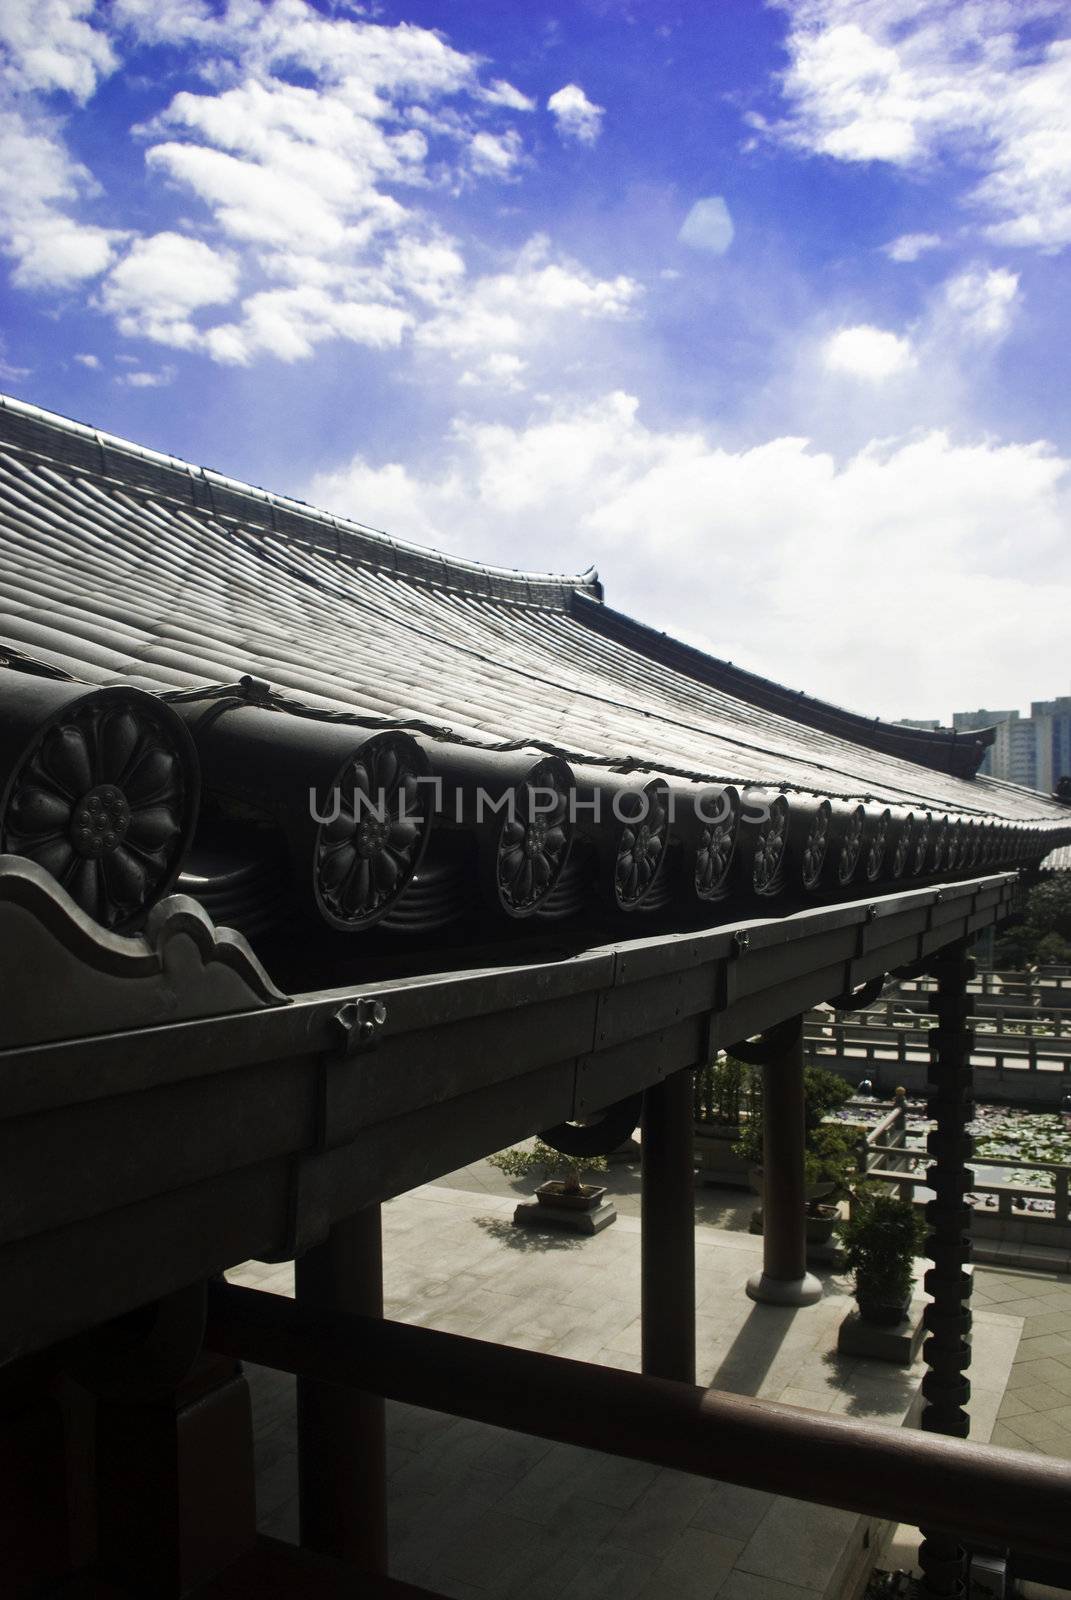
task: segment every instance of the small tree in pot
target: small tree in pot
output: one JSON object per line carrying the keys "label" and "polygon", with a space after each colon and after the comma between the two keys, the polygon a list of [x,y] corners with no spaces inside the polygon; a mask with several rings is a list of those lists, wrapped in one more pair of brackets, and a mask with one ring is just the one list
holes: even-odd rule
{"label": "small tree in pot", "polygon": [[573,1157],[558,1151],[537,1138],[532,1147],[513,1147],[488,1157],[489,1163],[510,1178],[519,1178],[541,1173],[546,1180],[535,1192],[541,1204],[558,1205],[572,1209],[596,1206],[606,1188],[583,1183],[582,1174],[601,1174],[609,1170],[606,1157]]}
{"label": "small tree in pot", "polygon": [[[849,1127],[823,1120],[851,1097],[851,1088],[846,1082],[824,1068],[809,1065],[804,1071],[804,1142],[807,1187],[812,1199],[837,1199],[847,1193],[847,1177],[854,1166],[855,1134]],[[746,1120],[742,1121],[740,1137],[734,1148],[757,1169],[761,1169],[764,1156],[764,1126],[761,1076],[753,1072]]]}
{"label": "small tree in pot", "polygon": [[906,1314],[911,1299],[914,1258],[920,1253],[926,1232],[925,1221],[910,1200],[905,1200],[877,1185],[861,1185],[853,1195],[850,1218],[840,1228],[846,1266],[853,1275],[856,1301],[863,1320],[886,1326],[897,1324]]}

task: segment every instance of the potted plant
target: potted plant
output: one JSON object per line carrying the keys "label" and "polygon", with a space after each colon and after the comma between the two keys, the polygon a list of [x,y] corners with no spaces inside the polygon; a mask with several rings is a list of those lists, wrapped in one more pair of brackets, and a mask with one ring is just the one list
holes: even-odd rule
{"label": "potted plant", "polygon": [[925,1222],[913,1204],[878,1185],[860,1185],[853,1194],[849,1219],[842,1225],[841,1237],[846,1267],[853,1276],[856,1301],[862,1320],[881,1326],[893,1326],[906,1316],[911,1300],[914,1259],[921,1249],[925,1234]]}
{"label": "potted plant", "polygon": [[736,1150],[750,1106],[757,1096],[754,1072],[741,1061],[722,1053],[694,1074],[693,1109],[695,1165],[702,1179],[709,1183],[746,1187],[749,1161]]}
{"label": "potted plant", "polygon": [[805,1153],[806,1232],[808,1243],[814,1245],[828,1245],[840,1220],[840,1203],[850,1193],[850,1180],[856,1168],[855,1134],[851,1128],[835,1123],[820,1123],[806,1132]]}
{"label": "potted plant", "polygon": [[[543,1173],[544,1181],[535,1189],[535,1197],[546,1221],[553,1222],[567,1216],[572,1219],[579,1213],[592,1213],[605,1209],[606,1187],[583,1182],[583,1174],[604,1174],[608,1168],[606,1157],[574,1157],[560,1152],[537,1138],[531,1146],[511,1147],[489,1157],[489,1163],[510,1178],[521,1178]],[[519,1207],[514,1221],[531,1221],[531,1208]]]}

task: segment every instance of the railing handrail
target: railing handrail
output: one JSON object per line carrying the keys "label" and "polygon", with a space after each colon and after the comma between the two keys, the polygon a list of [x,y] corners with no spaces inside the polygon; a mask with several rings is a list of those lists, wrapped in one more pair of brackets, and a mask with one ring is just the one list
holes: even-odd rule
{"label": "railing handrail", "polygon": [[[969,987],[977,988],[991,985],[995,982],[1005,985],[1018,983],[1024,985],[1042,982],[1071,985],[1071,972],[1065,963],[1044,963],[1029,970],[1022,968],[1005,969],[983,968],[969,981]],[[933,981],[929,976],[893,980],[903,987],[929,984]]]}
{"label": "railing handrail", "polygon": [[287,1298],[233,1285],[210,1284],[207,1349],[348,1390],[366,1390],[400,1402],[438,1409],[548,1439],[875,1516],[1050,1557],[1060,1557],[1065,1549],[1071,1463],[910,1429],[893,1428],[747,1396],[743,1397],[387,1320],[316,1314]]}
{"label": "railing handrail", "polygon": [[[1021,1186],[997,1183],[972,1183],[969,1193],[980,1194],[1010,1195],[1014,1197],[1028,1197],[1051,1200],[1053,1196],[1051,1192],[1034,1190]],[[900,1184],[909,1183],[914,1187],[926,1187],[926,1175],[879,1168],[873,1168],[868,1173],[868,1178]]]}
{"label": "railing handrail", "polygon": [[[925,1028],[934,1024],[926,1020],[933,1015],[926,1011],[916,1011],[893,1000],[884,1000],[866,1008],[836,1011],[814,1008],[804,1014],[805,1023],[813,1025],[835,1025],[854,1020],[860,1025],[877,1026],[895,1026],[899,1021],[905,1025]],[[985,1013],[972,1013],[971,1022],[976,1027],[993,1023],[1010,1030],[1030,1030],[1040,1027],[1050,1027],[1059,1032],[1068,1020],[1063,1012],[1032,1011],[1022,1016],[1008,1016],[1003,1006]]]}
{"label": "railing handrail", "polygon": [[[853,1028],[869,1033],[913,1033],[927,1036],[937,1024],[920,1020],[883,1021],[860,1014],[859,1019],[806,1017],[804,1025],[805,1030],[831,1030],[839,1032]],[[1054,1030],[1051,1034],[1037,1033],[1030,1024],[1021,1032],[1000,1027],[988,1028],[978,1026],[981,1019],[971,1018],[971,1026],[976,1034],[980,1032],[989,1037],[1028,1041],[1032,1039],[1041,1041],[1052,1040],[1071,1049],[1071,1037]]]}
{"label": "railing handrail", "polygon": [[[868,1062],[881,1060],[875,1053],[883,1049],[905,1065],[909,1054],[924,1059],[929,1053],[932,1027],[914,1027],[830,1020],[822,1023],[804,1025],[804,1041],[815,1055],[853,1049]],[[998,1073],[1010,1062],[1013,1071],[1056,1072],[1061,1078],[1071,1075],[1071,1036],[1023,1034],[976,1030],[972,1053],[980,1062],[993,1057]]]}
{"label": "railing handrail", "polygon": [[[1056,1173],[1063,1172],[1071,1172],[1071,1164],[1065,1163],[1040,1162],[1032,1160],[990,1156],[983,1152],[976,1152],[971,1158],[971,1164],[1005,1167]],[[927,1151],[921,1147],[881,1145],[868,1139],[868,1147],[877,1154],[911,1155],[920,1159],[929,1159]]]}

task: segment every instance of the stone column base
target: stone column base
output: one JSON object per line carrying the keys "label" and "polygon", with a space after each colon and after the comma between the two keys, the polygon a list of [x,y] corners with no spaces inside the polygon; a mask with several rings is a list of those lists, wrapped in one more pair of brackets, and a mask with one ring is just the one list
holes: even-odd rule
{"label": "stone column base", "polygon": [[784,1279],[772,1278],[764,1272],[757,1272],[747,1280],[746,1291],[749,1297],[757,1302],[785,1306],[806,1306],[818,1302],[823,1297],[823,1287],[819,1279],[807,1271],[799,1279]]}

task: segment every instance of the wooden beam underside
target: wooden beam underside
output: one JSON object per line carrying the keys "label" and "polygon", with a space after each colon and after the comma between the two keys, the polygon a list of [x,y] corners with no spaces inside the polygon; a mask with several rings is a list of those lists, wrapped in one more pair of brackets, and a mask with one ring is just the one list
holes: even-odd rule
{"label": "wooden beam underside", "polygon": [[[694,933],[640,939],[533,966],[423,978],[299,996],[291,1004],[0,1052],[0,1261],[6,1304],[0,1361],[33,1351],[248,1258],[289,1259],[324,1238],[331,1223],[560,1122],[585,1115],[706,1059],[711,1052],[1005,919],[1011,907],[1015,878],[1000,875]],[[338,1013],[358,995],[382,999],[387,1014],[375,1049],[346,1050]]]}

